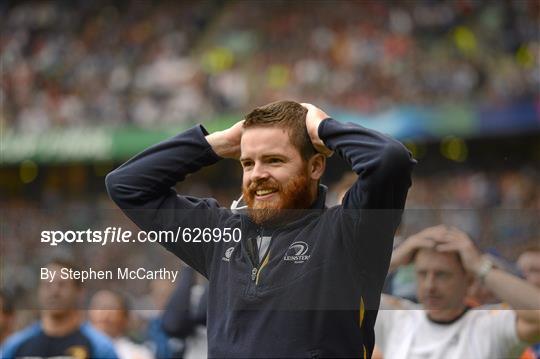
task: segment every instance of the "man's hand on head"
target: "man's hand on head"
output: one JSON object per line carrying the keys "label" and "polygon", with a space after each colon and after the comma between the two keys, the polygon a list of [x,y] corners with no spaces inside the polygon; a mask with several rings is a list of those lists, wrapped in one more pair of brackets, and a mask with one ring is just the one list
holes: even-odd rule
{"label": "man's hand on head", "polygon": [[312,143],[315,149],[320,153],[327,157],[329,157],[334,153],[325,146],[324,142],[319,138],[318,131],[319,126],[321,122],[329,117],[326,113],[317,107],[311,104],[307,103],[301,103],[302,106],[306,108],[308,112],[306,116],[306,123],[307,131],[310,137]]}
{"label": "man's hand on head", "polygon": [[398,268],[398,267],[407,265],[411,263],[416,252],[421,249],[435,249],[436,243],[434,239],[443,235],[447,232],[447,227],[443,225],[436,226],[427,228],[409,237],[393,251],[390,266],[390,272]]}
{"label": "man's hand on head", "polygon": [[464,232],[454,227],[450,227],[444,236],[435,238],[436,243],[436,250],[442,252],[457,252],[466,270],[476,275],[482,263],[482,255],[476,247],[470,237]]}
{"label": "man's hand on head", "polygon": [[393,252],[391,265],[394,269],[400,266],[405,265],[410,263],[415,252],[420,249],[431,249],[440,252],[454,252],[458,253],[465,269],[475,274],[482,263],[480,253],[468,235],[464,232],[454,227],[449,227],[445,225],[440,225],[427,228],[420,232],[409,237]]}
{"label": "man's hand on head", "polygon": [[229,128],[224,130],[215,132],[206,136],[206,139],[216,154],[224,158],[239,159],[240,155],[240,145],[242,133],[243,120],[238,122]]}

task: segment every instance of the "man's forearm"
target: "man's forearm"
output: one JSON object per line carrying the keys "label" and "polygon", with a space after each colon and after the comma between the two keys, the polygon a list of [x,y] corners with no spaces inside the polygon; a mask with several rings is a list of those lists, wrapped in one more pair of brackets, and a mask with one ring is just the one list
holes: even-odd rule
{"label": "man's forearm", "polygon": [[[211,215],[211,209],[216,209],[220,206],[214,198],[197,198],[178,195],[173,187],[178,182],[184,180],[186,176],[214,163],[221,159],[213,150],[205,138],[207,133],[202,126],[196,126],[165,141],[159,143],[140,153],[107,175],[106,184],[110,197],[139,228],[145,231],[154,230],[169,230],[187,226],[197,227],[201,228],[215,226],[215,216]],[[207,258],[211,256],[212,246],[206,243],[199,244],[182,241],[167,241],[159,243],[173,253],[204,276],[208,276]],[[199,211],[195,217],[190,209],[207,209],[207,211]]]}
{"label": "man's forearm", "polygon": [[529,322],[540,324],[540,289],[515,276],[497,268],[492,268],[485,277],[485,286],[496,295],[499,299],[512,307],[516,312],[518,317]]}
{"label": "man's forearm", "polygon": [[200,126],[196,126],[174,137],[153,146],[140,153],[107,175],[106,181],[107,189],[112,199],[123,209],[138,208],[148,202],[168,193],[169,189],[178,182],[183,180],[187,174],[195,172],[202,167],[215,163],[221,158],[213,152],[211,147],[205,139],[206,131]]}
{"label": "man's forearm", "polygon": [[409,176],[411,167],[415,162],[411,157],[407,149],[399,142],[391,138],[376,131],[365,128],[358,125],[347,123],[341,123],[332,119],[327,119],[320,124],[319,131],[319,135],[329,149],[335,150],[350,164],[353,171],[359,175],[363,175],[367,171],[371,176],[371,170],[377,170],[378,173],[382,170],[403,170],[402,176]]}
{"label": "man's forearm", "polygon": [[348,208],[402,209],[405,203],[406,194],[411,183],[411,172],[415,162],[407,149],[399,142],[378,132],[354,124],[342,123],[332,119],[327,119],[320,124],[319,135],[329,149],[335,151],[350,165],[352,170],[360,177],[353,187],[349,201],[342,203]]}

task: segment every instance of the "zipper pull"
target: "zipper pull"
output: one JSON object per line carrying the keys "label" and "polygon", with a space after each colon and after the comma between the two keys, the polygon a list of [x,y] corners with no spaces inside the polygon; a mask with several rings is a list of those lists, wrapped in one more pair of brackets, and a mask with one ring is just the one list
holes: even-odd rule
{"label": "zipper pull", "polygon": [[257,272],[257,268],[253,268],[251,273],[251,277],[252,281],[255,281],[256,280]]}

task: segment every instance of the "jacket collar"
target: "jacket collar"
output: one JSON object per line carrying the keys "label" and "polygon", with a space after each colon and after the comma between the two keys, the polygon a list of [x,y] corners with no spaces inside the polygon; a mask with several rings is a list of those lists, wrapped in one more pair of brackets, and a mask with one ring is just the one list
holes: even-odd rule
{"label": "jacket collar", "polygon": [[325,209],[326,207],[326,195],[328,191],[328,187],[322,184],[319,184],[317,198],[313,204],[310,208],[311,209]]}

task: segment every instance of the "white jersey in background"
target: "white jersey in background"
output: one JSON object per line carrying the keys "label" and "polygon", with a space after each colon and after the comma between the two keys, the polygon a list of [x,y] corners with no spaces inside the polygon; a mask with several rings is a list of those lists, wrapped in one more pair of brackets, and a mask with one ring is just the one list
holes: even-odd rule
{"label": "white jersey in background", "polygon": [[485,359],[508,358],[508,352],[520,344],[516,330],[516,315],[514,310],[489,307],[481,307],[469,310],[456,320],[448,324],[439,324],[428,319],[426,312],[418,305],[400,299],[400,306],[405,309],[389,309],[383,304],[377,318],[375,327],[376,345],[383,354],[384,358],[398,359]]}

